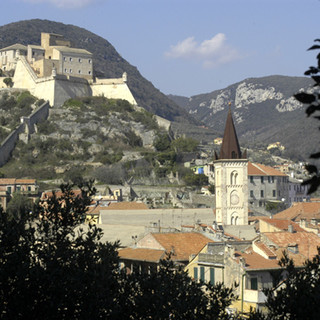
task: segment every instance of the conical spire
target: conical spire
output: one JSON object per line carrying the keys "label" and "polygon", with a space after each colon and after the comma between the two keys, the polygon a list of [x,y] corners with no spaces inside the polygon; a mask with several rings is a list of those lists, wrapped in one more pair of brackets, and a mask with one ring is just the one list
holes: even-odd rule
{"label": "conical spire", "polygon": [[219,159],[239,159],[243,158],[242,155],[239,144],[231,112],[230,103],[229,105],[229,109],[224,133],[223,140],[220,151]]}

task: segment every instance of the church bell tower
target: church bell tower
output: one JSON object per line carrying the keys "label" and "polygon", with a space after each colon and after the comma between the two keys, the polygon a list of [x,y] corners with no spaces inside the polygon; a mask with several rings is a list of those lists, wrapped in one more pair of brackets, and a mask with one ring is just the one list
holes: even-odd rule
{"label": "church bell tower", "polygon": [[231,112],[230,105],[229,106],[229,111],[227,117],[224,134],[219,156],[215,155],[214,167],[215,177],[216,209],[216,221],[218,225],[248,225],[248,163],[246,151],[243,153],[241,152]]}

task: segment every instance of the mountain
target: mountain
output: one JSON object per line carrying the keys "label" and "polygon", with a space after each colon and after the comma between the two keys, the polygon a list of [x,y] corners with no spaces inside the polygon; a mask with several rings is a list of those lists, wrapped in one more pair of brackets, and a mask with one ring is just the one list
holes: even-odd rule
{"label": "mountain", "polygon": [[224,89],[218,90],[205,94],[196,95],[189,98],[170,95],[169,98],[174,101],[208,127],[218,132],[222,137],[228,109],[229,102],[231,102],[231,106],[238,136],[242,145],[253,147],[261,145],[266,146],[267,144],[279,141],[286,149],[286,154],[292,158],[297,159],[307,159],[309,155],[319,149],[318,143],[319,139],[318,122],[312,118],[307,118],[305,112],[305,107],[292,96],[300,90],[310,88],[313,83],[311,79],[304,77],[275,76],[256,78],[250,78],[229,86]]}
{"label": "mountain", "polygon": [[148,111],[172,121],[181,121],[191,123],[196,123],[193,117],[192,117],[175,103],[153,86],[151,82],[142,77],[138,70],[118,54],[116,50],[108,41],[97,35],[85,29],[75,26],[46,20],[32,19],[8,24],[0,27],[0,49],[16,43],[26,44],[36,44],[40,45],[41,32],[54,33],[61,34],[67,39],[72,41],[72,46],[85,49],[92,52],[94,64],[94,75],[101,77],[112,78],[118,78],[122,76],[123,72],[127,72],[128,76],[128,85],[139,105]]}

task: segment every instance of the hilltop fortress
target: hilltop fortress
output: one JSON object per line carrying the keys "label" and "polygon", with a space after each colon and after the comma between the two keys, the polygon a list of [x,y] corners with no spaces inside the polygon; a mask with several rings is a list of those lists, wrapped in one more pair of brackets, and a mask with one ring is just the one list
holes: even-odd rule
{"label": "hilltop fortress", "polygon": [[41,33],[41,46],[37,45],[30,45],[26,46],[19,44],[15,44],[0,50],[0,68],[5,71],[14,70],[13,85],[14,88],[25,89],[35,96],[40,99],[48,100],[51,106],[61,106],[67,99],[78,97],[103,95],[107,98],[122,99],[129,101],[133,106],[137,104],[127,84],[127,75],[125,72],[121,78],[109,79],[101,79],[93,77],[93,64],[92,53],[84,49],[74,48],[71,47],[71,42],[67,40],[61,35],[49,33]]}

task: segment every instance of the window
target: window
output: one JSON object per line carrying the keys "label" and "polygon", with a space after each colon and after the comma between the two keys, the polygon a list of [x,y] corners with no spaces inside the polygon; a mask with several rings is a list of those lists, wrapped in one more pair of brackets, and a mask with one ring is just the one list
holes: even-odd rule
{"label": "window", "polygon": [[88,74],[91,75],[91,71],[89,71]]}
{"label": "window", "polygon": [[72,58],[71,56],[69,59],[69,60],[71,63],[73,59]]}
{"label": "window", "polygon": [[260,193],[261,198],[265,197],[264,196],[264,190],[261,190]]}
{"label": "window", "polygon": [[268,176],[268,183],[271,183],[271,178],[272,177]]}
{"label": "window", "polygon": [[81,57],[80,59],[79,57],[78,62],[81,63],[82,61]]}
{"label": "window", "polygon": [[204,267],[200,267],[200,280],[203,281],[205,280],[205,272]]}
{"label": "window", "polygon": [[196,267],[194,267],[194,279],[197,280],[198,280],[198,268]]}
{"label": "window", "polygon": [[252,190],[250,190],[250,197],[253,198],[254,196],[254,191]]}
{"label": "window", "polygon": [[92,60],[90,59],[88,61],[90,65],[92,62]]}
{"label": "window", "polygon": [[276,197],[276,190],[273,190],[273,197]]}
{"label": "window", "polygon": [[78,70],[78,73],[81,74],[81,70]]}
{"label": "window", "polygon": [[67,68],[64,69],[65,73],[69,72],[67,70]]}
{"label": "window", "polygon": [[70,69],[70,73],[72,73],[72,69]]}
{"label": "window", "polygon": [[8,188],[7,186],[7,191],[10,195],[12,191],[12,187],[10,186]]}
{"label": "window", "polygon": [[264,183],[264,178],[265,177],[261,176],[261,183]]}
{"label": "window", "polygon": [[254,278],[250,278],[250,289],[253,290],[257,290],[258,288],[257,278],[256,277]]}
{"label": "window", "polygon": [[274,176],[271,177],[271,182],[274,183]]}
{"label": "window", "polygon": [[67,60],[65,56],[63,59],[65,62]]}
{"label": "window", "polygon": [[250,176],[250,183],[253,183],[254,181],[253,176]]}
{"label": "window", "polygon": [[214,272],[214,268],[210,268],[210,284],[214,285],[215,281]]}

